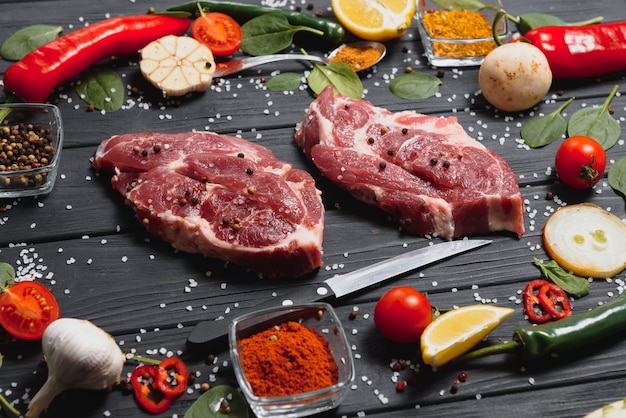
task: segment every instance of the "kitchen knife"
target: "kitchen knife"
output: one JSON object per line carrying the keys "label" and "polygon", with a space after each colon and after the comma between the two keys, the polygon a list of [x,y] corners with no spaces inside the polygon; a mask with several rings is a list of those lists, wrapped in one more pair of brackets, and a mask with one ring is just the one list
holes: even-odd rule
{"label": "kitchen knife", "polygon": [[[491,243],[491,240],[465,240],[450,241],[426,246],[348,273],[334,276],[317,285],[314,289],[307,287],[300,291],[277,297],[248,308],[237,308],[237,316],[254,311],[283,305],[309,303],[329,299],[329,302],[367,288],[416,269],[477,248]],[[188,337],[187,344],[190,349],[197,350],[217,349],[219,345],[225,343],[230,323],[229,318],[209,321],[202,321],[195,325]]]}

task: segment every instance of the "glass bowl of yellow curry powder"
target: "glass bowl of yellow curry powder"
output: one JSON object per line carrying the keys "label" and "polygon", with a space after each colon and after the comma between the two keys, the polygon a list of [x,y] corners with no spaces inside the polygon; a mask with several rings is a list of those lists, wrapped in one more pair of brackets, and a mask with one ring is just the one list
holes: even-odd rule
{"label": "glass bowl of yellow curry powder", "polygon": [[344,398],[355,375],[354,362],[345,332],[333,308],[325,302],[299,305],[284,306],[259,311],[234,319],[230,326],[229,337],[231,359],[238,383],[252,410],[259,417],[300,417],[314,414],[337,407]]}
{"label": "glass bowl of yellow curry powder", "polygon": [[[500,0],[482,0],[483,6],[480,10],[456,8],[445,9],[431,0],[417,0],[417,12],[418,28],[425,54],[430,64],[437,67],[451,67],[474,66],[480,65],[487,54],[496,47],[493,35],[492,26],[497,13],[503,7]],[[508,41],[510,34],[506,18],[500,18],[497,24],[496,32],[503,43]]]}

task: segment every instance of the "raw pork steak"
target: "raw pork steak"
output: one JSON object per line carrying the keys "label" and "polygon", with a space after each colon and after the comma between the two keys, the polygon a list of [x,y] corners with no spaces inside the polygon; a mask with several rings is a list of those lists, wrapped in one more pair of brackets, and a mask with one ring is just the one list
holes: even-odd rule
{"label": "raw pork steak", "polygon": [[326,88],[310,106],[303,122],[297,125],[295,137],[296,141],[325,177],[347,190],[358,199],[378,207],[396,216],[402,228],[410,233],[421,235],[433,234],[448,239],[474,234],[505,230],[511,231],[520,236],[524,233],[523,216],[523,202],[515,175],[503,159],[467,135],[454,117],[444,118],[425,115],[410,111],[395,113],[374,106],[369,102],[333,95],[332,88]]}
{"label": "raw pork steak", "polygon": [[171,243],[177,249],[191,253],[198,253],[240,264],[268,278],[301,276],[320,266],[324,223],[324,212],[320,195],[310,174],[279,160],[266,148],[235,137],[223,136],[207,132],[173,134],[153,133],[126,134],[109,138],[98,146],[93,167],[113,172],[112,186],[126,198],[126,203],[134,208],[141,223],[152,233]]}

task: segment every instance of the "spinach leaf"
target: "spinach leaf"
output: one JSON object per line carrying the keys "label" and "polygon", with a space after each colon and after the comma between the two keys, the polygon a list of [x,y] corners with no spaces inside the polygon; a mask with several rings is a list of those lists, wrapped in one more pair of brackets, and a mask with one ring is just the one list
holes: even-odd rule
{"label": "spinach leaf", "polygon": [[538,13],[527,13],[519,16],[519,18],[515,21],[522,35],[533,29],[546,26],[581,26],[599,22],[603,20],[603,17],[597,17],[587,20],[573,23],[569,23],[555,16]]}
{"label": "spinach leaf", "polygon": [[619,86],[616,85],[601,107],[593,107],[580,109],[572,114],[568,126],[568,132],[569,136],[581,135],[591,137],[601,144],[606,151],[616,144],[621,134],[621,128],[618,122],[613,119],[609,112],[609,104],[617,92]]}
{"label": "spinach leaf", "polygon": [[313,69],[307,78],[307,82],[312,91],[317,95],[321,93],[327,86],[331,85],[335,94],[341,94],[353,99],[361,99],[363,95],[363,86],[359,77],[353,69],[348,65],[342,62],[337,62],[327,66],[315,64]]}
{"label": "spinach leaf", "polygon": [[[187,411],[183,418],[246,418],[249,416],[248,411],[248,405],[244,397],[238,390],[226,385],[220,385],[212,388],[200,396]],[[226,413],[221,407],[223,401],[227,402],[230,410]]]}
{"label": "spinach leaf", "polygon": [[285,72],[277,75],[271,78],[266,84],[266,88],[271,91],[291,91],[297,89],[300,85],[304,77],[300,74],[291,72]]}
{"label": "spinach leaf", "polygon": [[542,275],[545,279],[550,281],[562,288],[565,292],[574,297],[577,298],[583,297],[589,293],[590,284],[588,280],[582,277],[569,273],[562,268],[553,260],[545,264],[541,262],[542,261],[534,257],[534,262],[540,269]]}
{"label": "spinach leaf", "polygon": [[124,86],[120,77],[115,71],[108,69],[101,69],[94,71],[87,71],[76,86],[76,90],[79,96],[87,103],[94,106],[97,110],[104,110],[107,112],[114,112],[120,109],[123,103],[124,97]]}
{"label": "spinach leaf", "polygon": [[9,61],[18,61],[23,58],[26,54],[48,42],[54,40],[62,31],[62,27],[58,26],[44,25],[40,24],[30,26],[19,30],[7,38],[0,48],[0,56]]}
{"label": "spinach leaf", "polygon": [[611,187],[618,192],[625,196],[626,196],[626,157],[622,157],[613,164],[609,170],[608,175],[608,182]]}
{"label": "spinach leaf", "polygon": [[419,100],[431,97],[437,93],[442,82],[439,78],[422,72],[412,72],[396,77],[390,84],[390,90],[395,96],[409,100]]}
{"label": "spinach leaf", "polygon": [[9,264],[4,262],[0,262],[0,289],[5,289],[11,286],[15,282],[16,274],[13,266]]}
{"label": "spinach leaf", "polygon": [[562,117],[561,113],[575,98],[571,98],[550,114],[535,117],[524,124],[521,130],[521,137],[529,147],[534,148],[545,146],[563,137],[567,131],[567,121]]}
{"label": "spinach leaf", "polygon": [[305,26],[295,26],[290,24],[288,20],[284,15],[276,13],[269,13],[261,15],[250,20],[241,26],[242,36],[241,50],[247,54],[255,56],[272,54],[288,48],[292,44],[294,35],[300,31],[308,31],[321,36],[324,32]]}
{"label": "spinach leaf", "polygon": [[444,9],[451,10],[458,10],[462,9],[470,11],[478,11],[487,8],[496,8],[493,6],[487,5],[477,0],[433,0],[434,3],[438,5]]}

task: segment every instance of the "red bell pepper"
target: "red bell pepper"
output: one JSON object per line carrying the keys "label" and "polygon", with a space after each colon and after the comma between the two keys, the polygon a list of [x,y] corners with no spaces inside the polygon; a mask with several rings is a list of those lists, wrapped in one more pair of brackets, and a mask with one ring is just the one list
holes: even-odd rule
{"label": "red bell pepper", "polygon": [[523,38],[539,49],[545,54],[551,69],[553,78],[557,79],[590,77],[619,71],[626,70],[626,22],[613,22],[581,26],[554,26],[542,27],[531,30],[524,34]]}
{"label": "red bell pepper", "polygon": [[113,56],[133,54],[137,52],[149,43],[166,35],[183,35],[189,27],[191,20],[186,18],[152,14],[111,18],[84,27],[60,37],[32,51],[6,70],[3,81],[5,88],[12,91],[27,102],[43,103],[57,85],[74,77],[93,64]]}
{"label": "red bell pepper", "polygon": [[136,368],[131,375],[131,382],[137,401],[148,411],[154,413],[160,413],[164,412],[170,408],[174,399],[166,395],[154,386],[158,379],[157,367],[150,365],[144,365]]}

